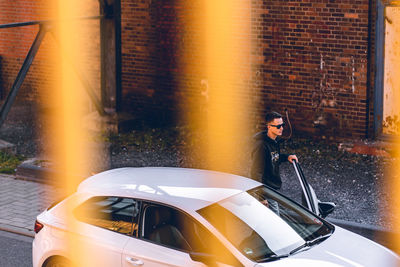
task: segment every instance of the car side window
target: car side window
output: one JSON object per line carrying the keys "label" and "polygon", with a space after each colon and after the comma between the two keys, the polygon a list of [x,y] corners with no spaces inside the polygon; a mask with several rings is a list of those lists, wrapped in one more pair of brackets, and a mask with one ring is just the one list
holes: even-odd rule
{"label": "car side window", "polygon": [[175,249],[182,250],[186,252],[192,252],[214,254],[217,261],[234,266],[243,266],[219,240],[215,237],[195,220],[188,215],[178,210],[168,207],[160,205],[149,205],[144,208],[143,224],[141,237],[147,240]]}
{"label": "car side window", "polygon": [[179,227],[179,219],[178,214],[176,210],[169,207],[156,205],[147,205],[144,210],[142,233],[142,238],[162,245],[176,249],[187,251],[191,251],[191,248],[187,241],[178,227]]}
{"label": "car side window", "polygon": [[138,220],[140,208],[140,202],[130,198],[117,197],[113,196],[108,196],[104,197],[94,197],[85,202],[74,212],[78,220],[103,228],[123,234],[136,236],[138,227]]}

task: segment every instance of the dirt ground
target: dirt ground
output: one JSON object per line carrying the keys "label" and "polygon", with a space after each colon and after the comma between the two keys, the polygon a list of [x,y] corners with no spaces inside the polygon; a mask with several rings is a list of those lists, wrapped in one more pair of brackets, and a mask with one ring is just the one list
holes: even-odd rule
{"label": "dirt ground", "polygon": [[[393,209],[399,201],[391,197],[396,194],[391,191],[388,176],[386,171],[395,164],[397,160],[391,157],[365,155],[349,153],[338,149],[338,143],[330,143],[294,138],[286,142],[282,147],[285,152],[295,153],[299,158],[303,170],[305,174],[320,200],[334,202],[337,206],[335,211],[329,217],[377,226],[389,229],[393,229]],[[196,154],[196,147],[202,138],[200,134],[191,133],[184,127],[175,127],[162,129],[150,129],[115,135],[103,135],[98,139],[107,143],[106,158],[109,164],[104,168],[155,166],[164,166],[202,168],[206,168],[201,159],[201,155]],[[15,105],[12,109],[6,121],[0,129],[0,139],[16,144],[18,154],[27,158],[40,157],[47,142],[41,134],[45,120],[37,117],[38,112],[35,107],[28,105]],[[281,172],[284,181],[282,191],[296,200],[299,196],[299,185],[296,181],[292,166],[288,163],[281,164]],[[243,148],[243,152],[238,157],[240,163],[235,173],[241,175],[248,176],[250,163],[251,137],[238,142],[238,147]],[[189,135],[192,143],[187,142]],[[192,153],[188,152],[190,148]]]}
{"label": "dirt ground", "polygon": [[[338,144],[333,143],[329,144],[302,139],[287,142],[283,148],[284,152],[293,153],[298,156],[302,170],[320,200],[333,202],[337,205],[335,210],[329,217],[392,229],[392,224],[391,220],[393,216],[390,212],[394,204],[395,199],[391,199],[389,180],[385,172],[395,163],[395,159],[386,157],[355,154],[338,150]],[[178,149],[167,148],[163,149],[142,149],[138,146],[114,143],[111,147],[112,161],[112,167],[133,166],[171,166],[197,168],[206,168],[193,159],[193,155],[187,154]],[[282,192],[299,202],[301,197],[300,192],[300,187],[293,168],[290,163],[283,163],[280,168],[283,181]],[[250,146],[242,146],[244,151],[242,159],[243,165],[233,173],[248,176],[251,159],[249,150]]]}

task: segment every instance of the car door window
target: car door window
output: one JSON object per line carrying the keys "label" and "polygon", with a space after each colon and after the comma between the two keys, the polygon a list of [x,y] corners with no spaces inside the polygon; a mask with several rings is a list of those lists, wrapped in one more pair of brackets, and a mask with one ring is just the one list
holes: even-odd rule
{"label": "car door window", "polygon": [[123,234],[132,235],[136,236],[136,234],[138,227],[138,219],[140,203],[135,199],[111,196],[104,197],[95,197],[90,199],[81,205],[75,212],[77,219],[86,223]]}
{"label": "car door window", "polygon": [[192,252],[199,253],[204,253],[214,255],[216,260],[223,263],[234,266],[243,266],[220,241],[194,219],[188,215],[178,210],[169,207],[158,205],[149,205],[144,210],[142,233],[142,238],[170,248],[181,250],[188,253]]}
{"label": "car door window", "polygon": [[146,208],[144,214],[143,238],[156,243],[176,249],[188,251],[191,249],[190,246],[178,228],[179,224],[179,216],[177,215],[177,211],[171,208],[163,206],[156,206],[152,205],[147,207]]}

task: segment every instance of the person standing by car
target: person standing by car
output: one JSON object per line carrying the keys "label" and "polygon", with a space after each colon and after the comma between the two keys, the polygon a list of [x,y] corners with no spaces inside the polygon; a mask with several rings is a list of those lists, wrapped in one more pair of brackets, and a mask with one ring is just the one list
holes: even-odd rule
{"label": "person standing by car", "polygon": [[280,144],[283,131],[285,125],[282,118],[282,115],[274,111],[266,114],[265,118],[266,124],[266,130],[258,133],[255,136],[255,145],[251,155],[253,160],[251,168],[251,173],[250,175],[252,179],[259,181],[277,190],[281,189],[282,182],[279,171],[279,167],[280,163],[289,161],[291,164],[293,160],[298,161],[297,155],[280,154]]}

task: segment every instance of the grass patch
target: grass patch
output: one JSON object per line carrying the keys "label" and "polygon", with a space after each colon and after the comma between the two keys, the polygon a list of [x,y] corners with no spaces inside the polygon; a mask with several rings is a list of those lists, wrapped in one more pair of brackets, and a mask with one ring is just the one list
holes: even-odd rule
{"label": "grass patch", "polygon": [[14,174],[16,171],[17,166],[25,159],[23,157],[16,155],[18,156],[13,155],[0,151],[0,173],[10,174]]}

